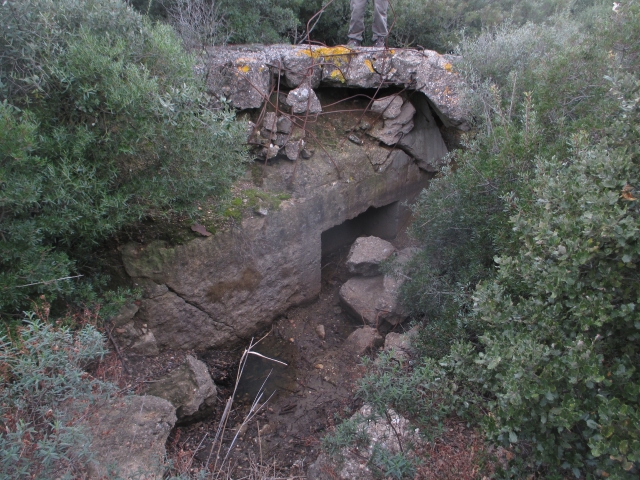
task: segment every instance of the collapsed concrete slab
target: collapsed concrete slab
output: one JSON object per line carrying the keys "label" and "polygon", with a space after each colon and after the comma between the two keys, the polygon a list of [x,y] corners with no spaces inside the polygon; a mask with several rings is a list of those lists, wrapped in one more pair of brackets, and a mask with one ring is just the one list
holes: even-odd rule
{"label": "collapsed concrete slab", "polygon": [[447,126],[467,129],[466,113],[460,102],[459,93],[462,82],[454,67],[457,57],[427,50],[393,49],[383,50],[365,47],[349,48],[341,46],[333,47],[279,45],[263,45],[212,47],[208,49],[208,87],[211,93],[227,101],[238,109],[259,108],[266,102],[273,88],[282,80],[281,85],[296,88],[307,80],[311,87],[328,86],[351,88],[386,88],[395,86],[422,93],[428,98],[441,121]]}

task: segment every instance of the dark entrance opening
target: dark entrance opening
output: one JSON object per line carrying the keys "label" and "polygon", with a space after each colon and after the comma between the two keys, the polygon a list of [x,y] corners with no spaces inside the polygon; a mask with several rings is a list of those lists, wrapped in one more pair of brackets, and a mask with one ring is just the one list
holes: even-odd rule
{"label": "dark entrance opening", "polygon": [[333,253],[345,246],[349,246],[360,236],[375,236],[387,240],[393,240],[396,236],[410,214],[410,210],[399,202],[394,202],[388,205],[378,208],[372,207],[356,217],[348,220],[323,232],[321,236],[322,252],[323,256]]}

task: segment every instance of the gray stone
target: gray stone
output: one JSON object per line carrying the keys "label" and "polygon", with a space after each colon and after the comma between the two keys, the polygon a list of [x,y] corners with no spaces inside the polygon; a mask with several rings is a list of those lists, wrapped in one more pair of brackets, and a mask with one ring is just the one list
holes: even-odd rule
{"label": "gray stone", "polygon": [[164,469],[165,446],[168,436],[176,421],[175,409],[171,403],[164,399],[147,395],[112,399],[108,404],[100,408],[84,421],[93,436],[90,448],[92,459],[87,468],[90,479],[113,478],[154,480],[163,478]]}
{"label": "gray stone", "polygon": [[351,134],[347,136],[348,140],[355,144],[360,146],[364,143],[359,137],[354,134]]}
{"label": "gray stone", "polygon": [[292,124],[293,126],[292,120],[287,116],[280,116],[277,121],[277,131],[280,133],[286,134],[290,134],[292,129]]}
{"label": "gray stone", "polygon": [[405,102],[402,107],[400,113],[396,118],[390,119],[385,119],[382,126],[376,125],[368,134],[388,145],[393,146],[413,129],[414,125],[413,118],[416,111],[412,104],[409,102]]}
{"label": "gray stone", "polygon": [[275,112],[267,112],[264,117],[263,122],[263,128],[268,131],[271,132],[275,132],[277,129],[277,117]]}
{"label": "gray stone", "polygon": [[129,349],[132,352],[140,355],[149,356],[153,356],[159,354],[158,346],[154,335],[152,331],[147,331],[132,343]]}
{"label": "gray stone", "polygon": [[288,140],[288,135],[284,134],[277,134],[275,142],[276,145],[281,148],[285,146]]}
{"label": "gray stone", "polygon": [[304,83],[295,89],[290,91],[287,97],[287,103],[292,109],[293,113],[300,114],[306,113],[315,114],[322,112],[322,108],[319,100],[316,94],[308,84]]}
{"label": "gray stone", "polygon": [[301,154],[302,158],[307,160],[311,158],[313,156],[314,152],[313,150],[303,149],[301,152]]}
{"label": "gray stone", "polygon": [[346,351],[356,355],[363,355],[371,351],[376,349],[384,344],[384,339],[377,331],[375,328],[369,326],[365,326],[352,332],[346,340],[343,347]]}
{"label": "gray stone", "polygon": [[316,333],[321,340],[324,340],[325,338],[326,332],[325,334],[325,329],[324,325],[318,325],[315,330],[316,332]]}
{"label": "gray stone", "polygon": [[373,236],[357,238],[348,254],[346,264],[350,273],[358,275],[369,276],[373,276],[380,275],[380,263],[390,257],[396,250],[394,246],[388,241]]}
{"label": "gray stone", "polygon": [[151,383],[147,390],[148,394],[168,400],[176,409],[176,416],[182,421],[190,419],[201,410],[208,410],[215,404],[217,391],[205,364],[188,354],[184,363],[165,376]]}
{"label": "gray stone", "polygon": [[406,312],[401,307],[398,297],[398,290],[401,282],[392,276],[387,275],[373,277],[354,277],[347,281],[340,289],[339,293],[341,301],[352,315],[372,326],[380,326],[385,321],[392,325],[397,325],[407,318]]}
{"label": "gray stone", "polygon": [[395,357],[401,360],[406,360],[413,354],[412,341],[413,337],[417,334],[417,328],[415,327],[405,333],[390,332],[385,336],[384,351],[393,351]]}
{"label": "gray stone", "polygon": [[136,282],[136,286],[142,289],[143,298],[154,298],[163,295],[168,292],[168,288],[165,284],[159,285],[149,279],[141,278]]}
{"label": "gray stone", "polygon": [[418,161],[419,167],[428,172],[438,172],[444,164],[443,160],[448,151],[439,128],[434,118],[426,98],[421,94],[417,94],[412,97],[417,111],[413,118],[414,128],[408,133],[400,138],[397,145]]}
{"label": "gray stone", "polygon": [[217,97],[225,97],[236,109],[258,108],[263,105],[278,73],[284,72],[285,85],[293,88],[305,83],[316,89],[319,85],[354,88],[377,88],[383,83],[421,92],[427,96],[432,103],[435,111],[445,126],[468,130],[467,115],[460,98],[459,92],[463,83],[454,66],[460,58],[427,50],[391,49],[381,52],[365,48],[353,49],[338,47],[276,45],[264,46],[225,46],[208,48],[209,69],[208,84],[209,91]]}
{"label": "gray stone", "polygon": [[396,118],[400,115],[402,107],[404,102],[402,98],[398,95],[393,95],[376,100],[372,103],[371,107],[371,111],[375,113],[381,113],[384,119],[392,119]]}
{"label": "gray stone", "polygon": [[134,303],[130,303],[122,306],[119,311],[117,315],[111,318],[111,322],[113,323],[114,327],[120,327],[130,322],[138,311],[139,307]]}
{"label": "gray stone", "polygon": [[297,140],[299,141],[288,142],[285,146],[285,154],[288,159],[292,161],[298,160],[297,159],[304,146],[304,140]]}

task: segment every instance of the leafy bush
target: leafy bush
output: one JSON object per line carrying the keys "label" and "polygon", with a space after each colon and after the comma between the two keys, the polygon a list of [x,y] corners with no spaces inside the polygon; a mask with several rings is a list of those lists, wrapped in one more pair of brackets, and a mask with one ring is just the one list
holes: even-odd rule
{"label": "leafy bush", "polygon": [[[637,274],[639,221],[636,194],[640,168],[638,91],[638,34],[640,6],[632,1],[620,13],[607,12],[589,22],[589,29],[569,28],[556,32],[529,25],[516,29],[500,29],[461,46],[467,54],[461,65],[467,78],[479,133],[464,152],[454,154],[455,168],[449,169],[424,192],[417,206],[414,232],[426,245],[404,293],[415,314],[426,316],[423,351],[439,359],[452,342],[453,350],[439,362],[463,389],[486,399],[483,425],[492,439],[520,453],[521,466],[548,478],[585,477],[637,478],[640,455],[638,360],[640,319],[637,312],[640,280]],[[516,479],[526,474],[521,470],[514,470]],[[449,291],[452,296],[433,295]]]}
{"label": "leafy bush", "polygon": [[0,231],[3,244],[0,255],[0,313],[13,314],[26,306],[30,297],[44,292],[49,300],[79,292],[78,283],[54,280],[79,274],[92,262],[92,250],[122,226],[147,218],[161,219],[174,214],[195,215],[194,201],[221,197],[242,168],[244,156],[242,142],[243,129],[230,111],[209,109],[203,81],[195,75],[195,59],[185,53],[170,26],[152,24],[120,0],[9,0],[0,6],[0,126],[0,177],[2,184]]}
{"label": "leafy bush", "polygon": [[640,358],[640,316],[636,308],[640,293],[640,280],[636,266],[639,260],[640,211],[636,198],[640,175],[640,152],[638,140],[640,82],[634,77],[621,81],[616,88],[625,99],[622,116],[612,128],[611,136],[595,148],[582,140],[574,146],[574,154],[568,159],[538,159],[532,186],[536,199],[532,205],[518,208],[511,221],[521,246],[515,255],[504,255],[495,259],[500,267],[495,281],[485,283],[475,292],[476,310],[486,328],[481,339],[482,351],[468,359],[466,367],[458,366],[459,371],[496,397],[490,408],[494,415],[487,421],[490,434],[504,444],[516,444],[518,439],[533,445],[536,459],[542,464],[573,471],[578,478],[584,472],[598,470],[624,478],[635,478],[640,458],[640,379],[637,368]]}
{"label": "leafy bush", "polygon": [[88,448],[90,444],[87,434],[77,421],[96,401],[113,391],[113,386],[95,379],[84,371],[88,363],[100,358],[107,353],[102,335],[92,326],[88,325],[74,333],[67,328],[56,328],[29,314],[17,340],[9,342],[4,338],[0,339],[0,371],[3,377],[0,392],[0,413],[4,432],[0,436],[0,477],[5,478],[78,478],[84,463],[91,457]]}

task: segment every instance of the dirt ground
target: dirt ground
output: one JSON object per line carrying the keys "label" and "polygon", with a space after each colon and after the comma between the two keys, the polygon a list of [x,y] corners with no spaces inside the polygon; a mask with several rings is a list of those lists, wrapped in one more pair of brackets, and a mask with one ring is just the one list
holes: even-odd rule
{"label": "dirt ground", "polygon": [[[284,362],[287,366],[256,356],[249,356],[240,380],[224,435],[220,454],[223,458],[263,384],[265,392],[259,402],[263,406],[245,429],[239,433],[226,465],[226,478],[268,478],[255,475],[260,466],[271,465],[269,478],[305,478],[305,470],[320,454],[322,437],[344,418],[350,417],[361,405],[354,395],[358,380],[365,372],[360,359],[343,348],[344,341],[361,323],[348,315],[340,306],[338,290],[351,276],[346,267],[349,244],[322,259],[322,287],[320,296],[310,304],[292,308],[273,323],[272,329],[257,336],[255,340],[267,335],[254,350],[264,356]],[[192,354],[206,363],[217,387],[218,404],[214,412],[198,421],[175,427],[167,442],[167,453],[173,465],[173,474],[194,475],[207,466],[211,468],[218,452],[212,445],[226,401],[233,394],[240,359],[246,346],[227,351],[193,352],[183,351],[167,352],[152,358],[130,356],[124,360],[127,370],[120,379],[120,384],[133,385],[136,393],[142,394],[149,382],[162,376],[181,364],[187,354]],[[425,479],[467,479],[482,478],[479,466],[486,455],[482,440],[478,434],[460,422],[448,420],[441,437],[426,445],[421,455],[425,458],[416,478]],[[412,245],[403,227],[393,243],[399,250]],[[316,328],[324,326],[325,338],[320,338]]]}

